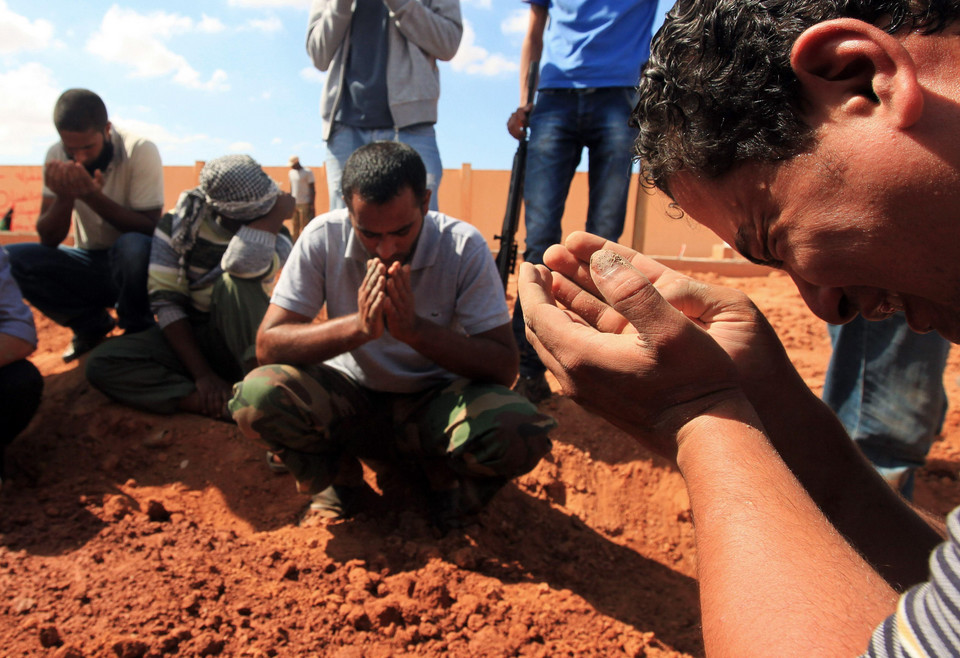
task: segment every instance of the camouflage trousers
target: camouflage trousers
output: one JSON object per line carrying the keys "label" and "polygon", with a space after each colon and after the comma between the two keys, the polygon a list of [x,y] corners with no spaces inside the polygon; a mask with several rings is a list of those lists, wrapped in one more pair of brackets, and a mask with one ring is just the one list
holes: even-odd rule
{"label": "camouflage trousers", "polygon": [[260,440],[277,453],[296,478],[299,491],[313,494],[332,484],[344,456],[383,462],[439,463],[455,475],[460,485],[471,489],[478,505],[485,504],[508,480],[530,471],[551,448],[548,432],[557,425],[554,419],[540,413],[527,399],[502,386],[476,383],[461,378],[414,394],[383,393],[364,388],[340,372],[322,365],[299,368],[286,365],[269,365],[254,369],[235,388],[229,408],[241,431],[248,437]]}

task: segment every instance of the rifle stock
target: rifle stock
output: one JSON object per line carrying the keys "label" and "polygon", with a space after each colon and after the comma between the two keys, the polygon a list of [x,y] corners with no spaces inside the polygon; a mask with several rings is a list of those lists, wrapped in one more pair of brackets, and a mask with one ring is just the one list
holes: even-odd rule
{"label": "rifle stock", "polygon": [[[527,152],[527,132],[525,128],[513,160],[506,209],[500,234],[493,237],[501,243],[496,259],[498,272],[505,290],[510,276],[515,270],[518,248],[515,236],[518,226],[523,195]],[[532,101],[536,90],[539,67],[539,61],[530,62],[527,77],[527,100]]]}

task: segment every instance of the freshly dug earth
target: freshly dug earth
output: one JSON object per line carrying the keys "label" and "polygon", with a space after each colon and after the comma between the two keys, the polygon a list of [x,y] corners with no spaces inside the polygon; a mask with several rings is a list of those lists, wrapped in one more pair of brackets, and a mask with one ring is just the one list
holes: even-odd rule
{"label": "freshly dug earth", "polygon": [[[263,448],[243,438],[233,425],[191,416],[161,417],[125,409],[89,387],[79,365],[59,361],[69,333],[37,315],[42,346],[32,358],[47,378],[39,415],[8,451],[8,478],[0,498],[0,652],[6,656],[430,656],[702,656],[695,572],[694,534],[687,495],[679,474],[619,431],[557,393],[541,407],[559,420],[552,453],[531,473],[508,486],[468,528],[442,537],[427,524],[423,498],[413,487],[371,498],[366,513],[346,522],[298,526],[306,501],[288,476],[274,476],[266,467]],[[805,308],[788,277],[775,273],[765,277],[730,279],[707,275],[700,278],[743,289],[765,310],[805,380],[819,392],[830,352],[824,325]],[[960,457],[960,356],[953,352],[945,380],[953,404],[943,433],[917,483],[917,502],[942,514],[960,502],[957,474]]]}

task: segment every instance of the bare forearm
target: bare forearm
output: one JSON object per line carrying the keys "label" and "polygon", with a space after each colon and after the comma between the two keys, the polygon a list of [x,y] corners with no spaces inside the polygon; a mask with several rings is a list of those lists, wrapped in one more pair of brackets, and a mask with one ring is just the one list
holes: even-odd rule
{"label": "bare forearm", "polygon": [[447,370],[462,377],[477,381],[491,382],[509,386],[516,377],[518,366],[518,355],[516,351],[497,341],[481,336],[467,336],[421,318],[418,323],[417,337],[408,344],[426,358]]}
{"label": "bare forearm", "polygon": [[141,211],[133,210],[122,206],[100,192],[96,192],[80,199],[85,203],[105,220],[120,232],[137,232],[152,235],[160,215],[160,209]]}
{"label": "bare forearm", "polygon": [[257,338],[257,357],[261,365],[276,363],[298,365],[319,363],[357,348],[371,340],[361,330],[356,314],[337,318],[320,323],[287,323],[275,325],[260,331]]}
{"label": "bare forearm", "polygon": [[712,414],[693,420],[683,428],[677,462],[686,480],[696,527],[698,562],[705,643],[708,655],[856,655],[865,648],[873,628],[895,609],[897,594],[856,552],[831,525],[770,444],[746,400],[726,402]]}
{"label": "bare forearm", "polygon": [[539,61],[542,53],[542,39],[547,17],[547,9],[540,7],[531,7],[530,22],[528,26],[528,31],[521,48],[520,73],[520,101],[519,106],[523,107],[534,99],[528,98],[527,79],[530,63]]}
{"label": "bare forearm", "polygon": [[747,393],[780,456],[829,520],[886,579],[895,588],[901,591],[928,578],[928,557],[933,548],[943,540],[941,525],[939,531],[913,510],[876,472],[859,451],[834,413],[806,387],[794,369],[791,373],[777,378],[777,385],[757,385]]}
{"label": "bare forearm", "polygon": [[36,229],[42,244],[46,246],[54,247],[62,243],[69,233],[72,218],[74,199],[65,195],[55,197],[50,203],[45,200],[40,214],[36,223]]}

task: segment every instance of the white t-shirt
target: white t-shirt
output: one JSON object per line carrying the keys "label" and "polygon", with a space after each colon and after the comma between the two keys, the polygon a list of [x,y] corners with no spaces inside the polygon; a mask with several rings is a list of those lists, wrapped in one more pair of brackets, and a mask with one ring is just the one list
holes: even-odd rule
{"label": "white t-shirt", "polygon": [[[476,335],[509,323],[511,318],[496,266],[486,241],[474,226],[433,211],[427,213],[410,263],[412,288],[417,314],[437,324],[468,335]],[[296,243],[277,284],[271,302],[285,309],[313,319],[325,304],[330,319],[358,312],[357,292],[366,272],[366,263],[370,257],[355,234],[345,208],[320,215],[306,227]],[[352,351],[324,362],[371,390],[397,393],[413,393],[457,377],[384,331],[382,336]]]}
{"label": "white t-shirt", "polygon": [[307,204],[311,202],[310,187],[315,181],[312,171],[306,168],[301,167],[300,169],[291,168],[289,171],[289,178],[291,186],[291,193],[294,197],[297,204]]}
{"label": "white t-shirt", "polygon": [[[163,208],[164,201],[163,182],[163,168],[159,152],[154,143],[111,126],[111,139],[114,149],[114,155],[104,174],[103,194],[118,204],[135,211],[143,211]],[[77,200],[74,205],[73,221],[75,245],[81,248],[95,250],[111,248],[121,233],[81,200]],[[65,151],[61,142],[56,142],[47,152],[45,162],[70,160]],[[42,195],[48,197],[56,197],[55,193],[44,185]]]}

